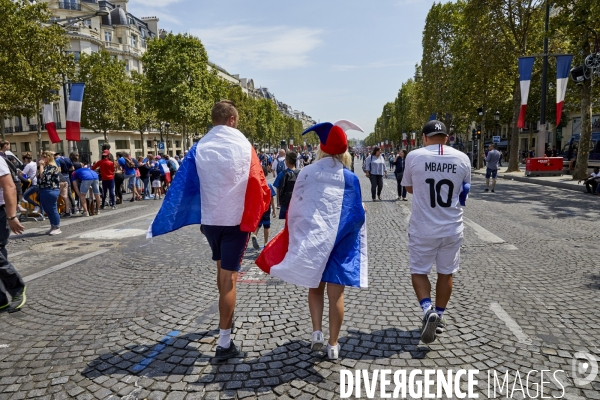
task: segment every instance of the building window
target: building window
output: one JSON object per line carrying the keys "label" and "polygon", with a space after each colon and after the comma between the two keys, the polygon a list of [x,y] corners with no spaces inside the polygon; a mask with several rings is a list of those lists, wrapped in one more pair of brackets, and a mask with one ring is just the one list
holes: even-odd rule
{"label": "building window", "polygon": [[15,152],[17,152],[17,144],[15,143],[10,143],[10,151],[14,153]]}
{"label": "building window", "polygon": [[64,153],[64,146],[62,141],[61,141],[57,143],[57,152],[65,154]]}
{"label": "building window", "polygon": [[108,31],[105,31],[104,35],[105,37],[105,42],[112,42],[112,32]]}
{"label": "building window", "polygon": [[116,140],[115,143],[116,149],[124,149],[129,150],[130,148],[129,140]]}
{"label": "building window", "polygon": [[141,151],[136,151],[135,154],[136,160],[138,157],[142,157],[143,156]]}
{"label": "building window", "polygon": [[137,36],[135,35],[131,35],[130,40],[131,38],[130,43],[131,41],[131,46],[136,47],[137,47]]}
{"label": "building window", "polygon": [[79,51],[67,51],[67,54],[73,54],[75,62],[78,62],[80,59],[81,52]]}
{"label": "building window", "polygon": [[117,37],[118,43],[121,44],[122,44],[122,37]]}
{"label": "building window", "polygon": [[50,150],[50,142],[48,141],[43,141],[42,143],[42,147],[44,151]]}
{"label": "building window", "polygon": [[125,68],[128,73],[130,70],[129,60],[126,60],[125,63]]}
{"label": "building window", "polygon": [[92,22],[91,19],[87,19],[83,21],[83,24],[89,28],[93,27],[92,26]]}
{"label": "building window", "polygon": [[142,141],[140,140],[134,140],[134,145],[135,149],[141,149],[142,145]]}
{"label": "building window", "polygon": [[178,140],[176,141],[175,142],[175,148],[179,148],[180,146],[180,141]]}
{"label": "building window", "polygon": [[150,149],[154,146],[153,141],[151,140],[147,140],[146,143],[147,148]]}
{"label": "building window", "polygon": [[[31,144],[28,142],[24,142],[26,143],[21,143],[21,152],[23,153],[27,152],[31,152]],[[12,149],[12,144],[11,147]]]}

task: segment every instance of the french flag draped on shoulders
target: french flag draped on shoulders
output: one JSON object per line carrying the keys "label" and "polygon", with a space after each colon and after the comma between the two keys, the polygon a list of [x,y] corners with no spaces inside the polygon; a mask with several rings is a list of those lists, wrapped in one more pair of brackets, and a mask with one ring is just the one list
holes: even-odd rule
{"label": "french flag draped on shoulders", "polygon": [[240,130],[222,125],[215,127],[190,149],[173,180],[161,207],[147,233],[148,238],[168,233],[188,225],[197,224],[224,226],[239,226],[242,232],[255,232],[259,222],[271,201],[271,194],[255,150]]}
{"label": "french flag draped on shoulders", "polygon": [[[361,191],[358,177],[348,169],[344,168],[341,162],[331,157],[325,157],[302,169],[299,174],[295,183],[284,229],[269,242],[256,261],[260,269],[269,274],[290,283],[310,288],[316,288],[323,282],[363,288],[368,286],[368,271],[366,217],[362,202]],[[337,135],[343,135],[345,142],[344,120],[337,125],[323,131],[316,130],[321,140],[321,150]]]}

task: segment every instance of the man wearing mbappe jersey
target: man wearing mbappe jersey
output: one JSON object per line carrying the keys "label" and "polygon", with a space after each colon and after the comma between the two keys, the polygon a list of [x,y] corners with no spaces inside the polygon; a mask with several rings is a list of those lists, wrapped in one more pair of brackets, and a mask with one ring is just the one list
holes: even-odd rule
{"label": "man wearing mbappe jersey", "polygon": [[[460,248],[463,238],[463,230],[462,209],[459,203],[463,203],[471,180],[469,159],[467,155],[451,147],[445,145],[448,139],[446,127],[441,121],[433,120],[425,124],[422,131],[424,147],[411,152],[406,156],[404,176],[401,183],[412,195],[412,212],[409,224],[409,261],[413,287],[424,314],[421,335],[421,340],[426,344],[431,343],[447,328],[443,315],[450,298],[452,290],[452,274],[459,270]],[[436,287],[435,309],[431,299],[431,286],[428,276],[435,261],[438,277]]]}

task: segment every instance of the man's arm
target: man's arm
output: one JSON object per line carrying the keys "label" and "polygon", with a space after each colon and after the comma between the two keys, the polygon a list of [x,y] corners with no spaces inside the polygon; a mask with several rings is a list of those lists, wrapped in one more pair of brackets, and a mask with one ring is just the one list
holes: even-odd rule
{"label": "man's arm", "polygon": [[79,197],[81,194],[79,190],[79,185],[78,181],[75,176],[74,178],[76,178],[72,181],[72,185],[75,190],[76,193]]}
{"label": "man's arm", "polygon": [[405,190],[406,189],[408,193],[413,194],[413,187],[411,186],[405,186]]}
{"label": "man's arm", "polygon": [[6,217],[8,221],[11,231],[17,234],[21,234],[25,228],[21,225],[19,221],[16,217],[17,203],[16,189],[15,184],[12,178],[11,174],[7,174],[0,177],[0,187],[2,188],[5,202]]}

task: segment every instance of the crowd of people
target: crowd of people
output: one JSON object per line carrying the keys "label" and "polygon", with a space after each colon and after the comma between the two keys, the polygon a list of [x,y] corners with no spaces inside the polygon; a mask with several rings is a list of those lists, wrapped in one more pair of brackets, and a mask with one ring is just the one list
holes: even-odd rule
{"label": "crowd of people", "polygon": [[15,187],[17,199],[17,209],[19,216],[30,217],[43,219],[47,217],[51,225],[48,235],[61,235],[60,220],[78,215],[86,217],[98,215],[100,210],[115,209],[124,202],[124,193],[131,193],[130,202],[145,200],[160,200],[169,188],[170,183],[180,166],[183,157],[149,153],[144,157],[133,158],[129,152],[111,153],[109,144],[103,145],[101,159],[89,164],[80,162],[78,154],[73,152],[67,157],[60,153],[45,150],[36,161],[29,151],[22,156],[22,162],[9,151],[10,145],[7,141],[0,141],[0,155],[5,160]]}

